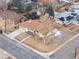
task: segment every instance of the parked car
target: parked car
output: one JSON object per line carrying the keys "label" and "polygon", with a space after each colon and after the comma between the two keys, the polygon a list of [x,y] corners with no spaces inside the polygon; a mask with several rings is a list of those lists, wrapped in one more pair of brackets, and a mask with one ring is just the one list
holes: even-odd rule
{"label": "parked car", "polygon": [[40,18],[39,14],[38,16],[37,13],[38,12],[34,12],[30,13],[26,14],[28,15],[23,15],[27,18],[25,19],[34,19],[32,20]]}

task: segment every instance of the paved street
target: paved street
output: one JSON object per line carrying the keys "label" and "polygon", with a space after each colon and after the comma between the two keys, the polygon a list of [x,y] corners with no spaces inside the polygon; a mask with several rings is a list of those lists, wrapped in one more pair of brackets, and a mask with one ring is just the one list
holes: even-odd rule
{"label": "paved street", "polygon": [[[73,38],[75,39],[71,41],[65,45],[63,46],[65,47],[63,47],[57,51],[57,52],[50,56],[52,59],[75,59],[74,55],[75,57],[75,50],[78,46],[79,48],[79,35],[78,33],[77,37]],[[62,56],[62,57],[61,58],[61,56]]]}
{"label": "paved street", "polygon": [[44,58],[43,58],[37,54],[30,50],[26,48],[25,48],[17,43],[17,42],[11,40],[6,37],[5,37],[2,35],[0,35],[0,48],[1,48],[13,55],[18,59],[46,59]]}

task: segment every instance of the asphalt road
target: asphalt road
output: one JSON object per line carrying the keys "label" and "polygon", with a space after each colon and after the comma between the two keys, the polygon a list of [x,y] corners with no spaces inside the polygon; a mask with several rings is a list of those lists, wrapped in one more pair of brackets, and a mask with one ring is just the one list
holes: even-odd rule
{"label": "asphalt road", "polygon": [[57,52],[50,56],[51,59],[75,59],[74,55],[75,57],[75,53],[79,53],[74,51],[77,51],[74,49],[79,48],[79,34],[78,36],[74,38],[75,39],[71,41],[65,45],[63,46],[65,47],[63,47],[57,51]]}
{"label": "asphalt road", "polygon": [[18,43],[10,39],[9,39],[6,37],[2,35],[0,35],[0,48],[4,49],[6,51],[14,56],[18,59],[46,59],[41,56],[30,50],[29,49],[22,46]]}

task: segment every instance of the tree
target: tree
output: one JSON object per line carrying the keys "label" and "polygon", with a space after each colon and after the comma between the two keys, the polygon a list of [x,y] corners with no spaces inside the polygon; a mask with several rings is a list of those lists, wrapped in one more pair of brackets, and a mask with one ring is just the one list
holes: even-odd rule
{"label": "tree", "polygon": [[77,15],[76,18],[79,23],[79,15]]}
{"label": "tree", "polygon": [[22,13],[26,12],[26,13],[32,10],[32,7],[30,3],[26,5],[27,2],[25,2],[21,0],[12,0],[11,6],[12,5],[14,7],[16,7],[18,12],[24,12]]}
{"label": "tree", "polygon": [[54,18],[54,11],[52,7],[52,5],[48,5],[47,8],[47,14],[48,12],[49,16],[53,16]]}
{"label": "tree", "polygon": [[19,12],[22,12],[23,7],[21,3],[21,0],[12,0],[12,6],[17,8]]}
{"label": "tree", "polygon": [[30,4],[25,8],[25,12],[28,13],[32,10],[32,6]]}

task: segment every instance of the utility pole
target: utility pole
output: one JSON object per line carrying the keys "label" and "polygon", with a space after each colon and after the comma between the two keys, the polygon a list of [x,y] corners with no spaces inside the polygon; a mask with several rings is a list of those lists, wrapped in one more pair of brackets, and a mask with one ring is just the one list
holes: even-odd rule
{"label": "utility pole", "polygon": [[77,58],[78,48],[77,46],[75,49],[74,59],[76,59]]}
{"label": "utility pole", "polygon": [[7,16],[4,16],[3,20],[4,18],[4,25],[5,23],[4,27],[5,29],[4,30],[6,33],[7,29],[7,19],[8,15],[7,17],[8,14],[5,15]]}
{"label": "utility pole", "polygon": [[6,16],[4,16],[5,26],[4,25],[5,29],[5,33],[7,30],[6,23],[7,25],[6,20]]}

